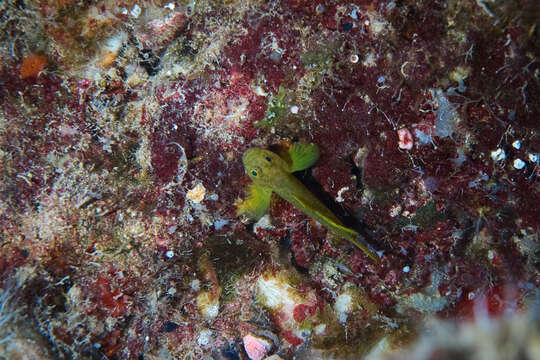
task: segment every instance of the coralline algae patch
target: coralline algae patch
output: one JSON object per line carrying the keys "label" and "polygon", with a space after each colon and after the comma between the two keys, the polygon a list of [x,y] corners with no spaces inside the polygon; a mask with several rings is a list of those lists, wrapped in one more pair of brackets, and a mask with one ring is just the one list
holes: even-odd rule
{"label": "coralline algae patch", "polygon": [[[539,171],[540,64],[536,1],[323,1],[285,0],[120,1],[49,1],[0,4],[0,103],[0,239],[0,353],[2,357],[139,359],[188,358],[205,359],[379,358],[394,355],[420,338],[427,319],[458,321],[464,329],[489,323],[512,324],[512,315],[527,316],[538,287]],[[250,184],[242,165],[242,153],[253,146],[281,150],[298,140],[317,143],[321,153],[316,165],[295,175],[349,227],[356,229],[381,258],[378,264],[282,199],[273,197],[268,213],[257,222],[236,216],[235,202]]]}

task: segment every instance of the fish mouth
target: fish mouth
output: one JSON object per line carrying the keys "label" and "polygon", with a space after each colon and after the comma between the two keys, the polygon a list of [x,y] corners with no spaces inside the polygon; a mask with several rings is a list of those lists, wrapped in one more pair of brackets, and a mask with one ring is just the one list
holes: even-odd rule
{"label": "fish mouth", "polygon": [[255,156],[256,158],[257,151],[258,149],[253,148],[251,149],[247,149],[249,150],[245,151],[242,157],[243,163],[245,167],[248,163],[251,163]]}

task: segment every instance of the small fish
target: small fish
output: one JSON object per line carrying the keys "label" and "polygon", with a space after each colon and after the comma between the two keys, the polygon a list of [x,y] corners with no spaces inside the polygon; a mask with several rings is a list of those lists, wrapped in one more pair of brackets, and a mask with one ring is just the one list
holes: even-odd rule
{"label": "small fish", "polygon": [[283,152],[281,156],[271,151],[260,148],[253,148],[246,151],[243,156],[243,162],[246,172],[253,182],[248,186],[246,199],[237,203],[237,215],[245,214],[251,218],[260,218],[269,207],[271,195],[273,192],[291,203],[297,208],[315,219],[326,228],[342,238],[346,239],[361,249],[372,259],[378,263],[379,257],[358,240],[362,237],[357,232],[344,226],[342,222],[291,173],[311,167],[317,160],[319,156],[318,147],[312,143],[295,142],[287,152]]}

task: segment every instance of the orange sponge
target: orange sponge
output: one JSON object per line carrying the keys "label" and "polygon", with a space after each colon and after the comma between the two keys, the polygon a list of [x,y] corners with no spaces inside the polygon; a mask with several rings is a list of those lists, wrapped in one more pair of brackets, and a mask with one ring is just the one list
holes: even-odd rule
{"label": "orange sponge", "polygon": [[42,55],[30,55],[25,57],[21,66],[19,70],[21,78],[27,78],[36,77],[41,70],[46,66],[47,62],[47,58]]}

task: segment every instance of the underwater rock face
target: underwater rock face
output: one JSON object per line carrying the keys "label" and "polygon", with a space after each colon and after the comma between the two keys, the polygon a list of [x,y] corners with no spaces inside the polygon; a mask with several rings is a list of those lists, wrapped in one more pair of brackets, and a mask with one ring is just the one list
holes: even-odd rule
{"label": "underwater rock face", "polygon": [[[441,347],[446,335],[462,328],[476,343],[505,331],[521,336],[514,352],[531,359],[538,357],[538,328],[520,319],[538,319],[538,237],[540,229],[540,137],[540,42],[537,1],[415,1],[200,0],[196,1],[101,0],[89,2],[67,0],[11,1],[0,2],[0,301],[0,351],[2,357],[132,359],[192,358],[249,359],[335,358],[399,358],[405,354],[436,356],[438,351],[477,354],[486,350],[459,337]],[[317,163],[294,175],[347,226],[360,233],[381,258],[378,264],[281,198],[273,196],[268,212],[258,221],[238,216],[236,206],[250,181],[242,165],[243,152],[257,146],[279,153],[296,141],[316,143],[321,153]]]}

